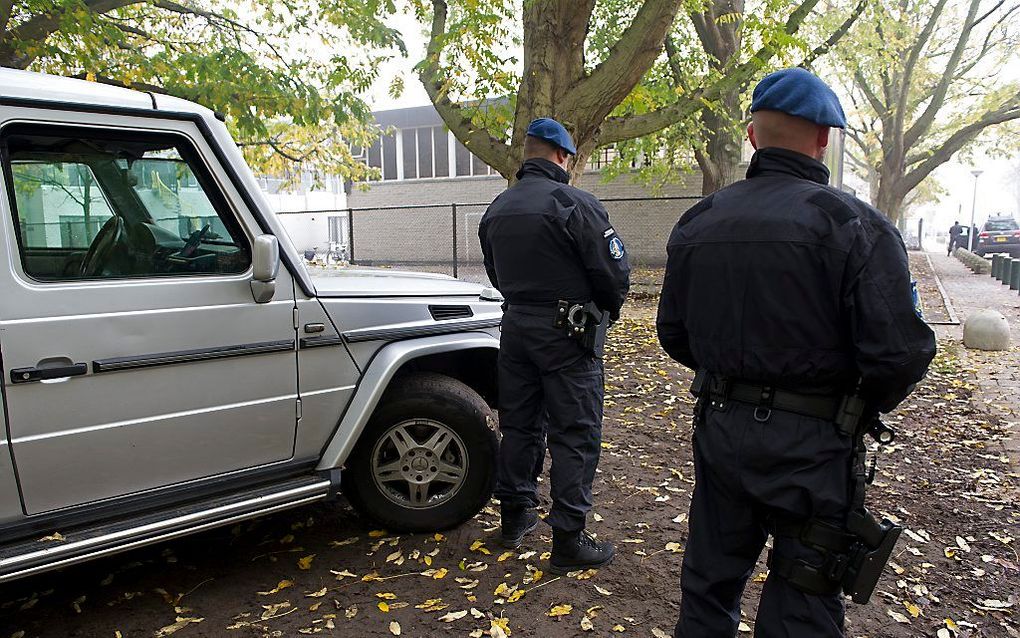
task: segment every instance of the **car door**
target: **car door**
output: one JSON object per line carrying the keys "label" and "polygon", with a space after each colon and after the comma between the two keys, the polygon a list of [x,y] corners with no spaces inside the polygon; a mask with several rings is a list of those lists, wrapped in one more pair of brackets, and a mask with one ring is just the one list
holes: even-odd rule
{"label": "car door", "polygon": [[0,268],[0,335],[10,440],[26,512],[34,514],[282,462],[292,457],[296,424],[296,362],[293,283],[284,268],[278,275],[275,297],[267,303],[254,302],[251,259],[256,223],[193,122],[112,115],[66,112],[53,121],[54,111],[0,109],[0,122],[13,117],[0,128],[4,186],[1,203],[7,258]]}

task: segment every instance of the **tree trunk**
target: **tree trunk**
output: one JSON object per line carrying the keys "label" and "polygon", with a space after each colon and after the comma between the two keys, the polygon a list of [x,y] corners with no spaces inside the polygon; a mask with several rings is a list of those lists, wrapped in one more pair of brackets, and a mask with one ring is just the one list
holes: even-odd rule
{"label": "tree trunk", "polygon": [[899,193],[896,181],[894,177],[885,173],[884,169],[879,178],[879,182],[877,191],[873,191],[872,203],[876,208],[887,216],[894,224],[898,223],[902,215],[905,196]]}
{"label": "tree trunk", "polygon": [[706,133],[706,141],[705,150],[696,154],[697,162],[702,173],[702,195],[706,196],[740,179],[739,166],[742,156],[742,137],[733,129],[733,122],[740,114],[739,92],[732,92],[723,97],[723,116],[708,109],[702,111],[701,119]]}

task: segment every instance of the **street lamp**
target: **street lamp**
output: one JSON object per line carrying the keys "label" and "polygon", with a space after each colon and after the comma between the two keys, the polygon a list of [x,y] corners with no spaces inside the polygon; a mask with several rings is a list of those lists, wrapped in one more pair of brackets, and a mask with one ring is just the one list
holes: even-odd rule
{"label": "street lamp", "polygon": [[970,228],[968,229],[969,243],[969,250],[973,253],[975,239],[973,230],[975,226],[976,199],[977,185],[978,177],[984,172],[980,169],[976,169],[971,171],[971,172],[975,179],[974,184],[972,203],[972,212],[970,224]]}

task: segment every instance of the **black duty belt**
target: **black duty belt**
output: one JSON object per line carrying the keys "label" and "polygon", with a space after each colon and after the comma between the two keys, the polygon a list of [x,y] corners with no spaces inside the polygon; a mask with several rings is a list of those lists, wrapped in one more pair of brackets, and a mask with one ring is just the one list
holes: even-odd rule
{"label": "black duty belt", "polygon": [[724,379],[710,373],[699,371],[696,376],[691,388],[692,393],[708,402],[708,406],[718,409],[724,409],[729,401],[755,406],[755,418],[760,421],[767,421],[771,415],[772,409],[830,421],[841,421],[841,416],[846,410],[848,397],[841,395],[820,395],[795,392],[761,384]]}

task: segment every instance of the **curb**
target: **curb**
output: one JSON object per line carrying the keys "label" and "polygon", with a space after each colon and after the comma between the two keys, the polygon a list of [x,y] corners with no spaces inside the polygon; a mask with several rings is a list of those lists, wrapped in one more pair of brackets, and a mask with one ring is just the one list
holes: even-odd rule
{"label": "curb", "polygon": [[929,253],[925,250],[924,255],[930,270],[933,276],[938,290],[943,302],[945,308],[949,317],[949,321],[939,322],[925,322],[931,325],[960,325],[960,322],[950,299],[933,264]]}

